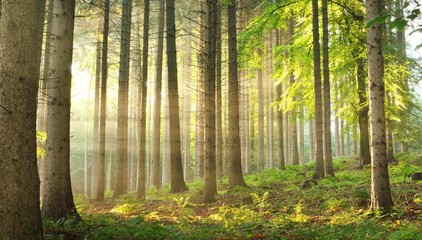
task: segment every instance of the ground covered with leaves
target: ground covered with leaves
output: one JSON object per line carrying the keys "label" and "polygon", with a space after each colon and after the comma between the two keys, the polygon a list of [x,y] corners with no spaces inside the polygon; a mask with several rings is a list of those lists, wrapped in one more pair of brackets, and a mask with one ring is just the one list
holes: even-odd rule
{"label": "ground covered with leaves", "polygon": [[227,179],[223,179],[219,182],[217,202],[210,204],[201,204],[203,184],[199,181],[189,184],[189,191],[181,194],[169,194],[169,187],[158,190],[151,188],[145,200],[137,200],[134,194],[128,194],[118,199],[109,199],[100,203],[77,197],[76,201],[82,220],[76,224],[70,219],[56,222],[44,221],[45,239],[218,239],[378,239],[422,239],[422,181],[413,181],[407,176],[415,172],[422,172],[422,156],[414,153],[403,153],[398,155],[399,164],[390,166],[390,181],[395,207],[390,213],[368,211],[370,200],[370,168],[356,169],[356,159],[336,159],[334,163],[336,176],[323,179],[311,184],[308,188],[302,188],[305,181],[311,178],[314,167],[312,163],[301,166],[287,166],[286,170],[269,169],[256,174],[244,176],[249,188],[237,187],[233,189],[228,188]]}

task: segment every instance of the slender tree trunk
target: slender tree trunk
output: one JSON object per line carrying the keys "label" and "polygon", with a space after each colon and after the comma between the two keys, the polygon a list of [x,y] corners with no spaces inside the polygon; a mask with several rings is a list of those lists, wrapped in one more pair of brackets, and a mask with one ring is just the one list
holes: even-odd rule
{"label": "slender tree trunk", "polygon": [[[47,92],[48,70],[48,66],[50,65],[51,47],[51,26],[54,3],[54,0],[49,0],[47,10],[47,23],[45,31],[44,56],[44,60],[43,67],[41,88],[39,94],[40,94],[38,102],[38,122],[37,131],[42,132],[46,132],[46,125],[47,103]],[[44,157],[38,156],[38,168],[40,180],[40,196],[42,202],[42,197],[44,192],[45,182],[45,165],[46,163]],[[40,142],[38,144],[45,149]]]}
{"label": "slender tree trunk", "polygon": [[107,115],[106,117],[107,101],[107,88],[108,66],[108,46],[109,24],[110,3],[109,0],[104,0],[104,20],[102,41],[101,68],[101,79],[100,102],[100,110],[99,129],[99,133],[98,160],[97,164],[93,164],[93,179],[96,183],[96,187],[94,186],[93,190],[94,198],[97,200],[103,200],[104,198],[106,184],[105,180],[106,172],[105,164],[106,160],[106,123]]}
{"label": "slender tree trunk", "polygon": [[205,149],[204,192],[203,200],[205,203],[214,202],[215,200],[214,194],[217,192],[216,185],[216,167],[215,144],[216,139],[215,118],[215,96],[216,50],[216,24],[217,0],[207,0],[207,9],[205,42],[206,50],[205,54],[206,56],[205,82],[204,86],[205,94]]}
{"label": "slender tree trunk", "polygon": [[[259,170],[263,170],[265,166],[264,151],[265,146],[264,145],[264,103],[263,82],[263,76],[261,67],[260,66],[257,70],[258,78],[258,158],[257,169]],[[258,48],[258,55],[262,57],[262,50]]]}
{"label": "slender tree trunk", "polygon": [[39,190],[39,180],[37,171],[36,140],[36,117],[38,82],[40,70],[42,39],[45,1],[1,1],[0,6],[1,11],[0,24],[0,43],[1,47],[0,70],[1,87],[0,92],[0,167],[1,171],[0,182],[1,195],[0,200],[0,235],[2,239],[21,239],[36,240],[43,239],[42,224],[41,220]]}
{"label": "slender tree trunk", "polygon": [[337,115],[336,115],[334,119],[335,127],[335,141],[336,151],[336,155],[337,157],[341,156],[340,151],[340,138],[339,123],[339,119]]}
{"label": "slender tree trunk", "polygon": [[[184,173],[185,181],[189,182],[193,180],[191,172],[191,102],[190,98],[191,98],[190,86],[191,78],[192,50],[191,41],[192,43],[192,38],[189,34],[186,41],[186,48],[185,69],[184,74],[185,72],[185,84],[184,88],[185,102],[185,132],[184,136],[185,140],[184,151]],[[188,25],[189,30],[191,25],[189,20]]]}
{"label": "slender tree trunk", "polygon": [[[382,25],[375,23],[367,29],[368,53],[369,91],[369,106],[371,114],[370,116],[371,150],[371,209],[381,209],[390,210],[393,205],[390,189],[387,160],[385,128],[385,105],[384,101],[385,95],[383,75],[384,65],[382,51]],[[382,5],[383,1],[379,0],[367,0],[365,4],[366,8],[366,16],[368,20],[380,15],[383,9]]]}
{"label": "slender tree trunk", "polygon": [[171,174],[171,192],[175,193],[187,190],[187,187],[184,180],[183,175],[180,138],[179,106],[178,87],[177,67],[176,44],[175,10],[174,0],[166,0],[166,8],[167,44],[168,78],[169,103],[170,137]]}
{"label": "slender tree trunk", "polygon": [[222,160],[223,162],[222,154],[223,150],[222,139],[222,133],[223,135],[222,128],[222,53],[221,18],[221,11],[219,6],[217,7],[216,34],[216,170],[217,180],[221,179],[223,175],[222,168]]}
{"label": "slender tree trunk", "polygon": [[369,108],[367,98],[367,92],[366,85],[365,81],[366,75],[364,71],[364,59],[358,59],[357,62],[357,69],[356,67],[357,75],[358,92],[359,100],[359,105],[360,105],[358,114],[359,128],[360,136],[359,141],[360,147],[359,162],[359,166],[362,167],[371,163],[370,153],[369,136],[369,123],[368,114]]}
{"label": "slender tree trunk", "polygon": [[71,90],[71,70],[72,59],[75,1],[63,1],[55,0],[52,22],[52,31],[51,48],[52,52],[48,78],[53,80],[47,82],[48,98],[47,127],[46,158],[47,161],[46,168],[45,190],[43,198],[42,209],[43,218],[57,220],[74,216],[78,216],[73,199],[70,175],[70,112]]}
{"label": "slender tree trunk", "polygon": [[314,119],[310,119],[309,122],[309,131],[310,149],[310,161],[313,161],[315,158],[315,132],[314,125],[315,121]]}
{"label": "slender tree trunk", "polygon": [[232,188],[237,185],[242,186],[246,186],[242,173],[241,158],[240,159],[241,151],[240,140],[239,117],[239,91],[238,80],[237,57],[237,49],[236,26],[236,0],[232,0],[228,8],[228,28],[229,50],[229,112],[230,116],[229,121],[230,143],[231,150],[230,153],[230,165],[229,184]]}
{"label": "slender tree trunk", "polygon": [[323,25],[322,23],[323,31],[323,48],[322,52],[323,56],[323,115],[323,128],[324,134],[323,141],[324,146],[325,168],[327,175],[335,176],[334,171],[332,159],[332,154],[331,127],[331,97],[330,90],[331,92],[330,82],[329,59],[329,44],[328,21],[328,9],[327,5],[329,0],[322,0],[322,11]]}
{"label": "slender tree trunk", "polygon": [[322,107],[321,84],[321,67],[320,53],[319,32],[318,9],[318,0],[312,0],[313,18],[313,42],[314,64],[314,86],[315,108],[315,123],[316,145],[316,161],[315,172],[313,176],[314,179],[319,179],[325,177],[324,165],[323,152],[323,118]]}
{"label": "slender tree trunk", "polygon": [[91,98],[92,78],[90,81],[88,90],[87,95],[87,99],[85,117],[84,141],[84,197],[89,198],[90,193],[90,189],[89,166],[88,151],[89,151],[88,147],[89,139],[89,124],[90,110],[89,112],[91,102]]}
{"label": "slender tree trunk", "polygon": [[138,134],[139,148],[138,177],[137,184],[137,198],[145,198],[146,192],[146,181],[147,177],[146,164],[147,159],[146,148],[146,130],[147,118],[146,114],[147,110],[147,98],[148,90],[147,92],[148,70],[148,60],[149,38],[149,24],[150,4],[150,0],[144,0],[144,11],[143,38],[142,61],[142,75],[140,87],[141,100],[140,107],[140,119],[138,127],[139,135]]}
{"label": "slender tree trunk", "polygon": [[156,73],[155,82],[156,80],[155,89],[155,103],[153,111],[154,117],[153,121],[154,129],[153,127],[152,154],[151,162],[152,164],[152,185],[157,188],[161,188],[160,169],[160,147],[161,111],[161,89],[163,57],[164,28],[164,8],[165,0],[159,0],[158,30],[157,47],[156,69]]}
{"label": "slender tree trunk", "polygon": [[205,13],[204,4],[204,0],[199,3],[200,7],[200,32],[199,43],[198,66],[198,72],[197,101],[198,99],[197,108],[197,127],[196,142],[195,173],[195,178],[203,178],[204,172],[204,128],[205,130],[204,121],[205,123],[204,114],[204,78],[205,80],[204,72],[205,66],[204,62],[205,56],[205,19],[204,17]]}
{"label": "slender tree trunk", "polygon": [[299,158],[301,163],[304,164],[305,164],[305,146],[304,121],[303,123],[304,113],[303,106],[300,106],[300,114],[299,131],[299,140],[300,156]]}
{"label": "slender tree trunk", "polygon": [[[279,141],[278,150],[278,167],[280,170],[284,170],[285,168],[284,148],[284,144],[283,133],[284,132],[283,125],[283,111],[281,107],[280,107],[277,112],[277,116],[278,136],[278,143]],[[282,92],[283,92],[281,82],[277,87],[277,101],[281,101]]]}
{"label": "slender tree trunk", "polygon": [[96,74],[94,90],[94,117],[93,140],[93,152],[92,156],[91,175],[91,191],[87,197],[95,196],[95,191],[98,187],[98,183],[96,182],[98,173],[98,168],[97,170],[98,165],[99,155],[99,115],[100,105],[101,71],[101,48],[102,44],[100,39],[98,37],[97,41],[96,64]]}
{"label": "slender tree trunk", "polygon": [[119,195],[127,193],[127,176],[128,154],[128,107],[129,75],[130,38],[131,26],[131,12],[132,0],[124,0],[122,3],[122,26],[120,52],[119,80],[118,101],[118,112],[117,135],[117,148],[116,171],[116,176],[114,193],[114,197],[118,197]]}

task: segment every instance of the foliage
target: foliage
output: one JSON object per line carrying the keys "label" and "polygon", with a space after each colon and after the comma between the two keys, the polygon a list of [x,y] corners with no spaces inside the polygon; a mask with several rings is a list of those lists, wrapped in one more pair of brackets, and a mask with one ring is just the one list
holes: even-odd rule
{"label": "foliage", "polygon": [[198,181],[189,186],[191,191],[176,195],[171,195],[168,188],[151,190],[146,200],[136,200],[130,193],[118,199],[108,199],[102,203],[94,202],[78,197],[75,202],[84,221],[77,223],[70,221],[44,222],[46,239],[375,239],[422,239],[422,219],[419,213],[422,201],[421,191],[422,183],[410,181],[403,183],[405,177],[410,171],[422,171],[421,156],[414,153],[401,153],[396,156],[400,163],[390,168],[393,198],[396,206],[393,212],[389,213],[372,214],[367,212],[370,195],[370,168],[355,169],[356,160],[344,158],[333,160],[337,169],[336,176],[320,180],[314,188],[300,189],[301,184],[311,174],[297,174],[312,170],[312,165],[298,166],[287,166],[286,170],[268,169],[245,177],[250,188],[238,187],[229,190],[226,179],[220,182],[216,203],[206,205],[201,203],[201,190]]}

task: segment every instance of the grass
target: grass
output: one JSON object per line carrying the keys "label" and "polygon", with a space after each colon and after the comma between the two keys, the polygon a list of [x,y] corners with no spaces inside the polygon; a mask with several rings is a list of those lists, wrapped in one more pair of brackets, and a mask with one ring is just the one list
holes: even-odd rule
{"label": "grass", "polygon": [[75,225],[73,221],[44,222],[45,239],[422,239],[422,183],[412,181],[406,176],[415,171],[422,171],[422,156],[410,153],[397,155],[400,164],[390,166],[390,177],[392,193],[395,206],[392,212],[387,213],[367,211],[370,200],[370,168],[355,169],[356,160],[343,158],[335,160],[336,177],[328,177],[319,181],[317,185],[301,190],[302,183],[311,176],[313,165],[297,166],[287,166],[286,170],[270,169],[244,177],[250,188],[237,187],[229,190],[226,177],[219,181],[217,202],[210,204],[201,204],[203,184],[199,181],[190,184],[190,191],[180,194],[168,194],[169,188],[151,189],[145,200],[136,200],[134,194],[128,194],[116,200],[109,199],[101,203],[93,202],[80,197],[75,200],[83,221]]}

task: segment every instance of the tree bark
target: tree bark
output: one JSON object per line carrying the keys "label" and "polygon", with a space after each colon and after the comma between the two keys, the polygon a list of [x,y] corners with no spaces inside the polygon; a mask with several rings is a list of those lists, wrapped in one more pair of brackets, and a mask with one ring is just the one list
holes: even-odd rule
{"label": "tree bark", "polygon": [[160,167],[160,143],[161,115],[161,93],[162,83],[161,85],[162,77],[163,53],[164,31],[164,21],[165,23],[164,14],[165,0],[159,0],[158,30],[157,47],[156,69],[156,73],[155,82],[156,80],[155,89],[155,94],[154,117],[153,123],[154,127],[153,129],[152,152],[152,156],[151,160],[152,166],[152,185],[157,188],[161,188]]}
{"label": "tree bark", "polygon": [[316,145],[316,161],[315,172],[313,176],[314,179],[319,179],[325,177],[324,165],[323,154],[323,118],[322,107],[321,84],[321,65],[320,54],[319,31],[318,8],[318,0],[312,0],[313,18],[313,42],[314,64],[314,86],[315,108],[315,123]]}
{"label": "tree bark", "polygon": [[183,175],[182,159],[181,154],[180,133],[179,110],[178,82],[177,71],[176,41],[175,12],[174,0],[166,0],[166,8],[167,44],[168,77],[169,105],[170,135],[170,145],[171,167],[171,192],[175,193],[187,190],[187,187],[184,180]]}
{"label": "tree bark", "polygon": [[138,128],[139,134],[138,139],[139,143],[139,156],[138,169],[137,192],[137,198],[145,198],[146,192],[146,181],[147,177],[146,164],[147,159],[146,148],[146,126],[147,118],[146,114],[147,110],[147,99],[148,63],[149,36],[149,26],[150,4],[150,0],[144,0],[144,12],[143,37],[142,60],[142,75],[140,87],[141,100],[140,107],[140,119]]}
{"label": "tree bark", "polygon": [[325,166],[326,173],[331,176],[335,176],[334,171],[332,159],[332,154],[331,127],[331,97],[330,90],[331,92],[330,81],[329,58],[329,44],[328,21],[328,0],[322,0],[322,13],[323,25],[322,23],[323,31],[323,87],[323,130],[324,134],[323,139],[324,148]]}
{"label": "tree bark", "polygon": [[70,175],[70,114],[71,92],[71,73],[73,42],[74,22],[75,0],[62,1],[56,0],[54,4],[52,28],[51,48],[52,52],[48,76],[49,80],[47,86],[49,99],[48,100],[47,123],[46,162],[46,171],[45,188],[42,206],[42,212],[43,218],[57,220],[74,216],[79,217],[73,200]]}
{"label": "tree bark", "polygon": [[109,24],[110,2],[109,0],[105,0],[104,5],[104,15],[103,30],[102,43],[101,66],[101,78],[100,101],[100,108],[99,131],[98,161],[98,163],[93,165],[93,174],[92,178],[96,185],[92,188],[93,194],[95,199],[100,201],[104,199],[105,190],[106,164],[106,149],[105,151],[106,143],[106,123],[107,115],[106,117],[107,103],[107,88],[108,66],[108,46]]}
{"label": "tree bark", "polygon": [[242,171],[241,153],[239,120],[239,90],[238,79],[237,56],[236,20],[236,0],[232,0],[228,8],[228,23],[229,65],[229,116],[230,114],[229,121],[230,145],[231,150],[230,153],[230,164],[229,183],[230,187],[239,186],[247,186],[243,178]]}
{"label": "tree bark", "polygon": [[368,113],[369,109],[367,97],[367,92],[365,80],[366,79],[366,75],[364,71],[364,59],[358,59],[357,61],[356,72],[358,88],[359,104],[358,118],[360,135],[359,142],[360,149],[359,158],[359,166],[362,167],[371,163],[370,151],[369,136],[369,124]]}
{"label": "tree bark", "polygon": [[[391,196],[387,162],[385,121],[385,93],[383,76],[384,66],[382,51],[382,33],[383,25],[376,23],[371,26],[367,29],[369,84],[369,106],[371,114],[370,116],[371,150],[371,209],[379,209],[390,210],[393,205]],[[366,10],[366,16],[368,20],[380,15],[383,9],[382,5],[383,1],[379,0],[367,0],[365,4]]]}
{"label": "tree bark", "polygon": [[1,1],[0,6],[1,10],[0,25],[0,44],[1,48],[0,69],[0,77],[2,86],[0,90],[0,185],[1,192],[0,203],[0,234],[2,239],[19,239],[38,240],[43,239],[42,224],[41,220],[39,190],[39,179],[37,170],[36,141],[36,122],[37,96],[41,57],[42,35],[45,1]]}
{"label": "tree bark", "polygon": [[130,38],[131,28],[131,18],[132,0],[124,0],[122,3],[122,17],[120,55],[119,75],[118,106],[117,131],[117,148],[116,171],[116,176],[114,193],[114,197],[127,193],[127,176],[128,154],[128,107],[129,75]]}
{"label": "tree bark", "polygon": [[217,7],[216,25],[216,170],[217,180],[221,179],[223,175],[222,164],[223,158],[223,148],[222,116],[222,41],[221,16],[221,12],[220,7]]}
{"label": "tree bark", "polygon": [[[265,146],[264,143],[264,103],[263,82],[262,69],[260,66],[257,70],[258,78],[258,130],[258,158],[257,169],[259,170],[263,170],[265,166],[264,151]],[[262,50],[258,48],[258,54],[261,58],[262,56]]]}

